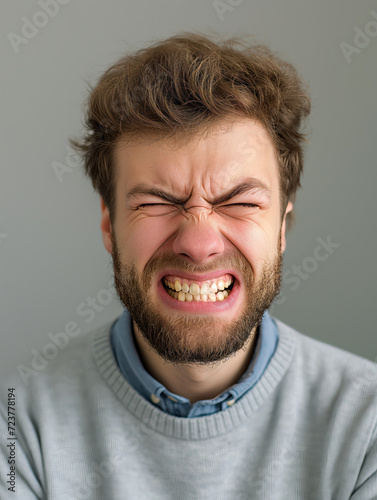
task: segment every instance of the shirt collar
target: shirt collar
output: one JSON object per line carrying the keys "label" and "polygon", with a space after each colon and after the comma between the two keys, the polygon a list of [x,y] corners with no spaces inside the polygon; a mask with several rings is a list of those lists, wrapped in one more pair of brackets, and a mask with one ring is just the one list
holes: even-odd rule
{"label": "shirt collar", "polygon": [[[164,385],[159,382],[146,371],[140,359],[134,340],[132,318],[126,308],[122,315],[112,324],[110,336],[111,344],[120,371],[133,388],[146,399],[158,404],[162,399],[164,403],[172,404],[176,406],[180,404],[188,407],[192,405],[187,398],[168,391]],[[259,332],[257,341],[252,358],[246,371],[237,382],[215,398],[210,400],[197,401],[192,407],[217,405],[232,397],[231,401],[240,399],[261,377],[276,349],[278,341],[278,327],[266,309],[258,328]]]}

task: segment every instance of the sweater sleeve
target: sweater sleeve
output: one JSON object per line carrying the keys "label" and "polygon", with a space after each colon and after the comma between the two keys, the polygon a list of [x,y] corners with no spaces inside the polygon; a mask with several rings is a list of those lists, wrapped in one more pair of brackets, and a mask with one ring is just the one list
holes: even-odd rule
{"label": "sweater sleeve", "polygon": [[377,499],[377,423],[375,423],[374,431],[371,438],[370,445],[366,454],[354,489],[350,500],[373,500]]}
{"label": "sweater sleeve", "polygon": [[17,385],[15,388],[16,400],[16,431],[14,437],[10,433],[11,429],[8,429],[8,404],[7,387],[12,387],[12,385],[5,386],[1,383],[0,396],[0,497],[2,499],[12,498],[15,500],[44,500],[45,496],[43,492],[43,488],[38,477],[43,469],[43,463],[38,434],[25,408],[25,402],[21,396],[22,391],[17,391]]}

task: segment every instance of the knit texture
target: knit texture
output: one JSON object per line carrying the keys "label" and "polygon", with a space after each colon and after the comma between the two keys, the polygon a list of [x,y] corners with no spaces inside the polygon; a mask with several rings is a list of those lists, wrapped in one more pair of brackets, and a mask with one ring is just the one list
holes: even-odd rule
{"label": "knit texture", "polygon": [[[67,500],[85,499],[102,500],[244,500],[249,499],[288,500],[377,500],[377,364],[304,335],[275,318],[279,331],[278,346],[265,371],[256,384],[234,405],[212,415],[192,419],[173,416],[161,411],[132,388],[118,369],[110,344],[109,334],[112,322],[94,332],[76,337],[41,371],[25,383],[17,372],[1,383],[0,408],[0,468],[1,474],[0,499],[34,500],[38,499]],[[7,419],[7,387],[14,387],[16,396],[16,493],[8,491],[9,457]]]}

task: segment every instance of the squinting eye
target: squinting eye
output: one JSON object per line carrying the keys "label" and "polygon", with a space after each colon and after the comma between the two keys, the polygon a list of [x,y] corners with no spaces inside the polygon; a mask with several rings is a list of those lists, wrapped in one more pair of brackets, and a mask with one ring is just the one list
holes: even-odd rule
{"label": "squinting eye", "polygon": [[162,204],[142,204],[140,205],[138,206],[140,207],[147,206],[160,205],[164,205]]}
{"label": "squinting eye", "polygon": [[142,211],[146,214],[152,216],[159,216],[168,215],[174,213],[176,213],[177,209],[175,205],[167,203],[151,203],[149,204],[142,204],[138,206],[137,205],[137,210]]}
{"label": "squinting eye", "polygon": [[[175,206],[171,204],[157,203],[153,203],[149,204],[142,204],[137,207],[137,208],[144,207],[161,206],[164,207],[171,207]],[[243,203],[238,203],[234,204],[231,204],[223,206],[226,207],[239,206],[248,207],[258,207],[258,205],[257,204]]]}
{"label": "squinting eye", "polygon": [[151,204],[142,204],[137,207],[137,208],[141,207],[152,206],[174,206],[170,204],[157,203],[153,203]]}
{"label": "squinting eye", "polygon": [[225,205],[225,207],[230,206],[239,206],[252,207],[256,207],[259,205],[247,203],[238,203],[236,204]]}

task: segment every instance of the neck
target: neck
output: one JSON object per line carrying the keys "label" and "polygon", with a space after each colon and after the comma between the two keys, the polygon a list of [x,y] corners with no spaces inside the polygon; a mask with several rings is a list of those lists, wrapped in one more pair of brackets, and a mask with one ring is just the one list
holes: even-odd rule
{"label": "neck", "polygon": [[199,365],[187,364],[175,365],[163,359],[151,348],[134,322],[133,323],[133,330],[135,342],[141,361],[148,373],[166,387],[172,393],[185,397],[190,400],[191,404],[201,400],[213,399],[219,395],[238,381],[248,368],[256,346],[258,326],[252,331],[248,341],[243,348],[227,359],[219,363],[207,365]]}

